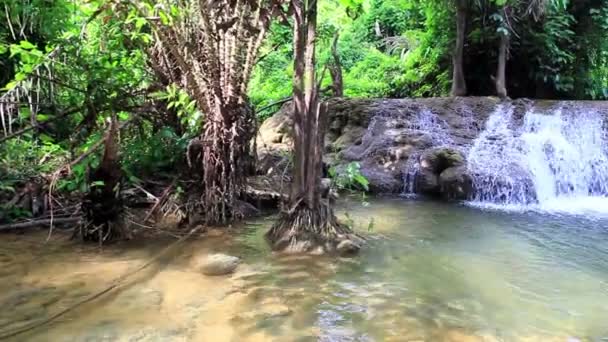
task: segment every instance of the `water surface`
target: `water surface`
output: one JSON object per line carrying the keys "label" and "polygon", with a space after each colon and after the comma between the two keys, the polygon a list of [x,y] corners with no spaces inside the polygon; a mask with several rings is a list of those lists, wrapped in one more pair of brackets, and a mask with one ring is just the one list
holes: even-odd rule
{"label": "water surface", "polygon": [[[379,197],[365,207],[357,202],[341,203],[340,213],[347,213],[355,228],[369,237],[369,243],[357,258],[283,257],[271,254],[262,237],[274,218],[264,218],[251,222],[236,236],[207,237],[188,241],[144,271],[137,274],[117,290],[91,304],[86,304],[55,322],[14,340],[91,341],[504,341],[608,341],[608,219],[598,216],[555,215],[546,213],[489,211],[460,205]],[[99,249],[61,240],[43,245],[44,237],[33,234],[22,236],[3,235],[0,244],[0,332],[43,319],[106,286],[116,277],[138,267],[164,248],[172,240],[137,241]],[[205,277],[192,266],[192,258],[212,252],[222,252],[242,257],[243,263],[234,275],[226,277]]]}

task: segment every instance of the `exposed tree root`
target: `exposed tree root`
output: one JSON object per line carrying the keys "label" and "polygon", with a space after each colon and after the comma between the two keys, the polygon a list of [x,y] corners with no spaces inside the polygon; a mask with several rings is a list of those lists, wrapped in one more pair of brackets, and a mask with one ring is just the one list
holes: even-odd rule
{"label": "exposed tree root", "polygon": [[339,222],[327,200],[322,200],[316,208],[310,208],[300,202],[296,207],[282,213],[276,224],[267,232],[266,237],[273,250],[286,253],[335,254],[347,254],[356,253],[365,240],[356,234],[347,226]]}

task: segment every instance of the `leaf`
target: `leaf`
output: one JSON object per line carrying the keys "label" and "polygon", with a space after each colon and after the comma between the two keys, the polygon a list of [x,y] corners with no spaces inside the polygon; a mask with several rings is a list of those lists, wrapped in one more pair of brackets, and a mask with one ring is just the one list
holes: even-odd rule
{"label": "leaf", "polygon": [[91,183],[91,187],[97,187],[105,185],[104,181],[100,181],[102,180],[98,181],[95,181]]}
{"label": "leaf", "polygon": [[53,143],[54,141],[55,140],[51,137],[45,134],[41,134],[40,136],[40,140],[44,143]]}
{"label": "leaf", "polygon": [[36,48],[36,46],[28,41],[26,40],[22,40],[19,44],[21,48],[28,50],[31,50]]}
{"label": "leaf", "polygon": [[122,111],[118,113],[118,118],[120,121],[124,121],[128,120],[130,116],[129,113]]}
{"label": "leaf", "polygon": [[367,191],[369,190],[369,181],[363,176],[364,175],[358,174],[354,176],[354,181],[362,187]]}
{"label": "leaf", "polygon": [[36,116],[36,120],[39,122],[44,122],[48,121],[51,117],[50,115],[44,114],[37,114]]}

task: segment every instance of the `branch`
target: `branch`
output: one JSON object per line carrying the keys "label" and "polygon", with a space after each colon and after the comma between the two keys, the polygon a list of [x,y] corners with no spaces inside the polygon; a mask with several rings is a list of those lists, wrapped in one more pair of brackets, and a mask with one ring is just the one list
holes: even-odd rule
{"label": "branch", "polygon": [[[39,126],[29,126],[24,128],[23,128],[7,136],[0,138],[0,143],[3,143],[4,141],[12,139],[22,135],[27,132],[36,128],[39,127]],[[83,108],[80,107],[79,108],[75,108],[65,112],[48,120],[40,125],[41,126],[43,126],[58,119],[66,117],[79,111]]]}
{"label": "branch", "polygon": [[257,111],[258,113],[277,105],[281,105],[290,101],[293,99],[293,95],[289,97],[285,98],[271,103],[259,109],[256,109],[256,113]]}

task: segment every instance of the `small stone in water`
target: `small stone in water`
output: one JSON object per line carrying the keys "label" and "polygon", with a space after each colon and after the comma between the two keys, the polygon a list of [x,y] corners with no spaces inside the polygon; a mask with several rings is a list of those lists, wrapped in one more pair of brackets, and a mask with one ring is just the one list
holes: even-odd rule
{"label": "small stone in water", "polygon": [[204,274],[210,276],[216,276],[229,274],[233,272],[237,267],[240,262],[240,258],[223,254],[213,254],[207,256],[201,257],[196,260],[196,268],[200,270]]}

